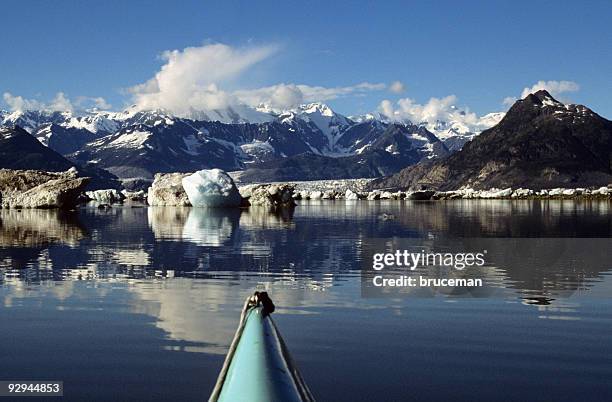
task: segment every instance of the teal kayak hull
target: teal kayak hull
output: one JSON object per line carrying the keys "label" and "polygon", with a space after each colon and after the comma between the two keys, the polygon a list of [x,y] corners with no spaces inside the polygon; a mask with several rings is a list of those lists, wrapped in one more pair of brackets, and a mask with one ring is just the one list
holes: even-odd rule
{"label": "teal kayak hull", "polygon": [[249,309],[244,316],[233,343],[234,348],[230,351],[217,385],[209,401],[216,402],[239,402],[243,401],[258,402],[301,402],[314,400],[308,390],[288,353],[286,346],[269,314],[265,314],[262,306],[257,306]]}

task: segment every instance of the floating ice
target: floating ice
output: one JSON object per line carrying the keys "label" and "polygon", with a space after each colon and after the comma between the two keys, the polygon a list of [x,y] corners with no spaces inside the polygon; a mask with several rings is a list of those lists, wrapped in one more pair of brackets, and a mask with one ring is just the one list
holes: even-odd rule
{"label": "floating ice", "polygon": [[219,169],[212,169],[208,170],[200,170],[191,175],[187,176],[182,179],[182,184],[192,206],[197,207],[238,207],[241,203],[241,196],[231,177],[225,172]]}

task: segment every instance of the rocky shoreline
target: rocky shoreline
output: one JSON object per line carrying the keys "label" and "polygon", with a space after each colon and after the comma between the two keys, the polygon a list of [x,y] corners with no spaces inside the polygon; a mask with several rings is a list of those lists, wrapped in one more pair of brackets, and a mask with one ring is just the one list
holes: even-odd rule
{"label": "rocky shoreline", "polygon": [[295,195],[298,199],[351,200],[444,200],[467,199],[612,199],[612,184],[611,186],[590,189],[586,188],[559,188],[535,190],[521,188],[515,189],[510,188],[500,189],[494,188],[487,190],[478,190],[467,188],[451,191],[418,190],[414,191],[399,191],[383,190],[359,191],[348,188],[344,191],[330,190],[322,191],[318,190],[310,191],[304,190],[299,192]]}
{"label": "rocky shoreline", "polygon": [[[341,200],[352,201],[363,200],[367,201],[386,200],[408,200],[425,201],[429,200],[492,199],[506,200],[525,199],[612,199],[612,185],[598,188],[559,188],[535,190],[521,188],[515,189],[509,188],[501,189],[477,190],[468,188],[451,191],[417,190],[418,191],[365,190],[371,179],[351,179],[307,182],[265,183],[236,186],[243,200],[242,206],[265,206],[275,208],[295,205],[295,201],[304,200]],[[170,174],[158,174],[153,184],[148,190],[148,196],[140,199],[137,193],[132,194],[132,200],[142,200],[152,206],[192,206],[182,186],[181,179],[187,175],[175,173]]]}
{"label": "rocky shoreline", "polygon": [[326,180],[303,182],[268,183],[236,185],[227,173],[217,169],[206,170],[193,173],[158,173],[147,191],[132,192],[125,190],[108,189],[84,192],[90,178],[80,177],[75,168],[64,172],[49,172],[29,170],[16,170],[0,169],[0,207],[5,208],[72,208],[79,204],[92,201],[101,206],[125,203],[136,203],[154,206],[244,207],[259,206],[275,209],[295,206],[298,200],[344,200],[348,201],[369,200],[451,200],[482,199],[589,199],[612,200],[612,185],[596,188],[559,188],[536,190],[521,188],[512,188],[481,190],[466,188],[453,191],[440,191],[428,190],[402,191],[378,189],[368,191],[368,186],[373,179]]}
{"label": "rocky shoreline", "polygon": [[12,208],[16,209],[27,208],[71,208],[78,204],[79,198],[83,193],[86,186],[90,179],[89,177],[79,177],[76,169],[72,168],[64,172],[48,172],[32,170],[20,170],[0,169],[0,204],[2,208]]}

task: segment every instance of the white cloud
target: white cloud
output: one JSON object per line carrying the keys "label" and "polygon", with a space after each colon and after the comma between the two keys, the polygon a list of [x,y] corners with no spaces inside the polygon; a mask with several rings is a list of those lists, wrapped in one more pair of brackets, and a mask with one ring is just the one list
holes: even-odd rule
{"label": "white cloud", "polygon": [[239,90],[234,92],[233,95],[241,102],[251,106],[257,106],[263,104],[265,104],[275,109],[284,109],[293,107],[304,102],[304,94],[298,85],[292,84],[279,84],[272,86],[249,90]]}
{"label": "white cloud", "polygon": [[185,114],[193,110],[208,110],[221,109],[228,106],[234,101],[231,94],[221,89],[218,85],[234,82],[242,73],[255,64],[269,57],[277,51],[277,46],[256,46],[241,48],[235,48],[222,44],[211,44],[198,47],[189,47],[182,50],[165,51],[162,55],[165,63],[153,78],[144,83],[130,88],[135,104],[141,109],[155,109],[160,108],[170,110],[178,114]]}
{"label": "white cloud", "polygon": [[[190,115],[194,112],[218,110],[240,105],[257,106],[265,104],[277,110],[291,108],[306,102],[328,101],[349,96],[365,96],[368,92],[388,90],[398,93],[404,90],[404,85],[397,80],[391,84],[363,82],[354,85],[330,87],[309,85],[294,83],[284,83],[258,88],[248,89],[239,87],[240,82],[245,82],[244,74],[255,65],[269,58],[278,51],[278,46],[272,45],[234,47],[223,44],[207,44],[202,46],[162,52],[163,64],[153,77],[146,81],[128,88],[127,92],[136,108],[141,110],[164,109],[179,115]],[[36,109],[45,110],[79,110],[95,108],[108,110],[112,107],[104,98],[79,96],[72,100],[60,91],[53,100],[46,102],[35,99],[28,99],[8,93],[4,94],[4,100],[12,110]]]}
{"label": "white cloud", "polygon": [[403,98],[394,103],[389,100],[383,100],[379,106],[379,111],[392,120],[401,121],[409,121],[415,124],[424,124],[431,130],[435,131],[438,122],[452,122],[457,126],[461,126],[463,131],[479,132],[489,127],[497,122],[498,118],[490,118],[492,115],[479,116],[467,108],[460,108],[456,106],[457,98],[455,95],[451,95],[441,98],[432,97],[425,104],[419,104],[415,100],[408,98]]}
{"label": "white cloud", "polygon": [[395,81],[391,83],[389,87],[389,90],[394,93],[401,93],[405,91],[405,85],[400,81]]}
{"label": "white cloud", "polygon": [[430,98],[428,102],[424,104],[418,104],[413,99],[407,98],[400,99],[394,104],[388,100],[381,102],[380,107],[380,111],[385,115],[393,119],[400,120],[409,120],[414,123],[427,122],[434,122],[437,120],[446,120],[449,114],[455,114],[458,112],[454,105],[457,100],[456,95],[450,95],[443,98]]}
{"label": "white cloud", "polygon": [[94,108],[105,110],[109,110],[113,107],[103,97],[92,97],[80,96],[72,101],[64,92],[59,92],[49,101],[44,101],[37,99],[30,99],[20,96],[16,96],[6,91],[3,95],[3,99],[11,111],[40,110],[42,111],[53,112],[57,111],[62,112],[67,111],[84,110]]}
{"label": "white cloud", "polygon": [[306,101],[323,101],[332,100],[340,97],[352,95],[362,95],[368,92],[375,91],[380,91],[385,89],[386,85],[382,83],[375,83],[363,82],[355,85],[340,87],[326,87],[318,86],[298,85],[298,86],[304,94]]}
{"label": "white cloud", "polygon": [[72,102],[67,98],[63,92],[58,92],[56,95],[46,107],[48,110],[59,111],[72,111],[73,107]]}
{"label": "white cloud", "polygon": [[239,101],[248,105],[255,106],[262,104],[266,104],[274,108],[283,108],[292,106],[303,102],[304,95],[297,85],[293,84],[280,84],[272,86],[248,90],[236,90],[233,94]]}
{"label": "white cloud", "polygon": [[571,92],[575,92],[580,89],[579,85],[575,82],[571,81],[544,81],[540,80],[532,86],[524,88],[521,94],[521,98],[524,98],[531,93],[533,93],[543,89],[548,91],[552,96],[557,96],[564,93]]}
{"label": "white cloud", "polygon": [[108,110],[112,109],[112,105],[107,102],[103,97],[89,97],[79,96],[75,102],[76,106],[80,109],[89,109],[94,108],[102,110]]}
{"label": "white cloud", "polygon": [[288,109],[303,103],[308,102],[327,101],[350,95],[359,96],[371,91],[380,91],[386,88],[385,84],[376,84],[365,82],[351,86],[335,87],[312,86],[300,84],[281,84],[249,90],[241,90],[235,91],[231,94],[241,102],[251,106],[256,106],[264,104],[276,109]]}
{"label": "white cloud", "polygon": [[133,95],[133,102],[141,109],[166,109],[180,115],[187,115],[193,111],[222,109],[237,104],[245,104],[251,106],[265,104],[277,109],[290,108],[305,102],[330,100],[349,95],[361,95],[367,92],[386,89],[386,85],[364,82],[353,86],[337,87],[313,86],[291,83],[252,89],[229,90],[249,68],[273,55],[279,48],[273,45],[236,48],[223,44],[214,44],[164,52],[162,56],[166,62],[151,80],[128,89]]}
{"label": "white cloud", "polygon": [[580,88],[579,84],[573,81],[567,81],[563,80],[561,81],[551,80],[547,81],[541,80],[538,81],[530,87],[525,87],[522,91],[520,97],[512,96],[505,97],[501,103],[508,108],[512,106],[518,99],[522,99],[531,94],[541,90],[546,90],[554,97],[567,103],[569,100],[563,98],[563,94],[578,91]]}
{"label": "white cloud", "polygon": [[47,102],[40,101],[36,99],[28,99],[21,96],[15,96],[8,92],[4,92],[3,97],[4,101],[8,106],[11,111],[37,110],[52,111],[72,111],[74,108],[72,103],[63,92],[58,92],[52,100]]}
{"label": "white cloud", "polygon": [[8,92],[3,93],[3,100],[8,106],[11,111],[19,111],[31,109],[37,109],[40,103],[35,100],[24,99],[23,97],[19,96],[15,96]]}

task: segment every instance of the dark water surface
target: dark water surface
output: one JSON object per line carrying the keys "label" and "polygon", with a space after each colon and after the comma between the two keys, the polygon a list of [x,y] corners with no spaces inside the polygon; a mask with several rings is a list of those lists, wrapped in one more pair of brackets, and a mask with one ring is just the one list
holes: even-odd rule
{"label": "dark water surface", "polygon": [[[612,393],[612,261],[558,268],[529,263],[494,266],[487,273],[488,286],[497,290],[495,297],[459,298],[445,296],[371,299],[361,297],[360,271],[363,248],[370,239],[519,237],[524,238],[612,238],[612,204],[607,202],[539,201],[473,201],[437,202],[304,202],[291,213],[277,215],[253,208],[249,211],[209,211],[196,209],[119,207],[106,211],[86,207],[74,212],[0,210],[0,379],[64,380],[65,400],[134,400],[203,401],[209,395],[236,327],[243,299],[256,288],[269,290],[278,308],[274,317],[309,386],[319,401],[611,401]],[[393,214],[395,219],[381,220],[381,213]]]}

